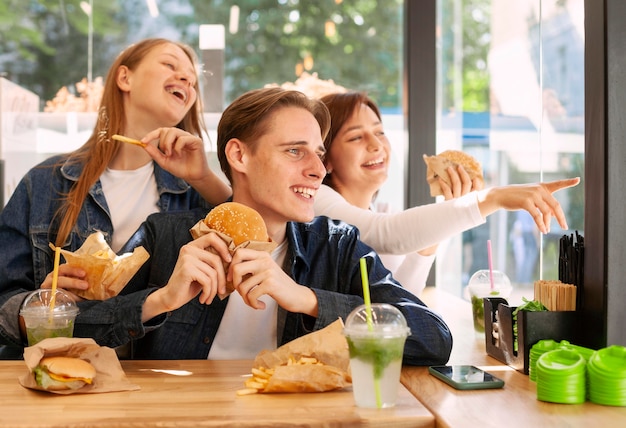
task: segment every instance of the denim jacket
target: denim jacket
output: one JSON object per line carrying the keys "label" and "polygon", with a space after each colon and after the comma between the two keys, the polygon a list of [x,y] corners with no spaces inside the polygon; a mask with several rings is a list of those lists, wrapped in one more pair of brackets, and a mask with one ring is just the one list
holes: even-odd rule
{"label": "denim jacket", "polygon": [[[367,257],[371,302],[385,302],[394,305],[405,315],[411,332],[405,347],[404,363],[415,365],[443,364],[448,360],[452,345],[451,333],[444,321],[417,298],[397,283],[372,249],[358,240],[358,229],[342,222],[319,217],[309,223],[288,223],[286,232],[288,247],[285,269],[295,282],[310,287],[318,298],[319,313],[317,318],[279,310],[278,335],[278,346],[305,334],[325,327],[340,317],[344,320],[353,308],[363,303],[362,287],[359,262],[361,257]],[[99,344],[114,347],[131,343],[131,357],[143,359],[203,359],[207,358],[228,301],[215,298],[210,305],[200,304],[197,297],[177,310],[156,317],[145,324],[141,322],[142,304],[151,292],[167,283],[178,257],[180,247],[191,240],[189,229],[207,213],[197,209],[194,213],[152,214],[127,244],[125,252],[141,244],[152,256],[119,295],[103,302],[95,301],[81,302],[75,329],[75,336],[94,338]]]}
{"label": "denim jacket", "polygon": [[[66,161],[59,167],[64,155],[59,155],[48,159],[31,169],[22,179],[5,207],[0,213],[0,342],[15,343],[15,335],[7,333],[6,328],[18,320],[15,307],[19,305],[25,296],[24,292],[38,288],[48,273],[53,270],[53,251],[48,244],[56,240],[56,227],[51,227],[53,216],[61,204],[59,196],[66,194],[78,179],[83,167]],[[110,213],[103,193],[101,184],[98,180],[91,188],[81,210],[76,224],[63,248],[72,251],[77,250],[88,236],[97,230],[102,231],[109,244],[113,229]],[[176,177],[162,169],[155,162],[154,170],[159,196],[158,206],[161,212],[167,212],[209,206],[200,195],[183,180]]]}

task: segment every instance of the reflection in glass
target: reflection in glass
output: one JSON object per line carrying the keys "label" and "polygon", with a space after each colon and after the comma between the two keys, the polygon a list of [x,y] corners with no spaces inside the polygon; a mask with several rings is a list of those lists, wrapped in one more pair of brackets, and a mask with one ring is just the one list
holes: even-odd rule
{"label": "reflection in glass", "polygon": [[[437,151],[452,148],[468,151],[482,162],[487,186],[551,180],[582,175],[584,158],[584,55],[583,0],[558,1],[522,0],[513,2],[505,0],[439,0],[438,72],[438,120]],[[520,295],[532,299],[532,282],[538,278],[554,279],[558,277],[558,241],[561,236],[583,228],[583,184],[556,194],[564,209],[571,230],[563,231],[554,220],[549,235],[541,236],[527,214],[501,212],[490,217],[485,225],[466,232],[446,245],[438,258],[438,285],[455,293],[461,292],[472,272],[487,267],[487,240],[492,239],[494,254],[494,267],[509,273]]]}

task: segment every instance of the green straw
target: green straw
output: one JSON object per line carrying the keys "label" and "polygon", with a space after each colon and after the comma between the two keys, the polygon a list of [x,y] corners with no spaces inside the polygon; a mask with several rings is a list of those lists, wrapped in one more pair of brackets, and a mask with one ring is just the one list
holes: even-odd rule
{"label": "green straw", "polygon": [[360,264],[362,281],[363,292],[364,302],[366,310],[366,319],[369,331],[372,332],[373,330],[373,324],[371,306],[370,293],[369,286],[367,269],[366,264],[366,260],[363,256],[360,260]]}
{"label": "green straw", "polygon": [[[373,332],[373,324],[372,315],[370,294],[368,277],[366,264],[366,260],[363,256],[360,260],[360,265],[362,281],[363,293],[364,301],[366,312],[366,320],[369,332]],[[380,380],[374,373],[374,378],[375,394],[376,398],[377,408],[382,408],[382,400],[380,388]],[[374,371],[375,369],[374,365],[373,367]]]}

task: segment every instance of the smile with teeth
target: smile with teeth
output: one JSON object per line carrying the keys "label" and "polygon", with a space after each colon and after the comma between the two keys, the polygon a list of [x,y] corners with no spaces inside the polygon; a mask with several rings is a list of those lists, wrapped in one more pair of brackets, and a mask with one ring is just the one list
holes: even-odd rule
{"label": "smile with teeth", "polygon": [[315,196],[316,191],[311,188],[297,187],[293,189],[294,193],[296,193],[307,198],[311,198]]}
{"label": "smile with teeth", "polygon": [[180,99],[184,102],[188,101],[187,100],[187,93],[179,88],[175,87],[169,87],[165,90],[169,93],[174,95]]}
{"label": "smile with teeth", "polygon": [[384,159],[380,158],[382,159],[380,159],[369,161],[363,164],[365,166],[373,166],[380,165],[384,163]]}

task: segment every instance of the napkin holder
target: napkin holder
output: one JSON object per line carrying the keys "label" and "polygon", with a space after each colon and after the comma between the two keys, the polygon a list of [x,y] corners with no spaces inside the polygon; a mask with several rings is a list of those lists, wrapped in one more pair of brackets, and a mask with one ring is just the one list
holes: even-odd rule
{"label": "napkin holder", "polygon": [[[485,342],[487,354],[500,361],[525,374],[529,374],[529,352],[531,347],[540,340],[549,339],[557,341],[566,340],[572,343],[585,343],[584,337],[583,318],[581,312],[573,311],[519,311],[517,315],[518,329],[517,352],[514,347],[513,320],[513,311],[517,308],[508,306],[508,302],[501,298],[484,298],[485,334]],[[497,338],[493,336],[495,329]]]}

